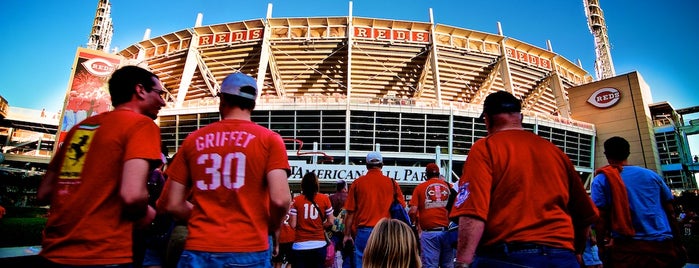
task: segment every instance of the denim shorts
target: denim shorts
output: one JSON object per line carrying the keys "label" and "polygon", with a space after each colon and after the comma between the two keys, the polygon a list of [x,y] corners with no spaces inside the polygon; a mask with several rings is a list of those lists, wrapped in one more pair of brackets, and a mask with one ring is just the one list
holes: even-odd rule
{"label": "denim shorts", "polygon": [[178,268],[211,267],[239,267],[262,268],[271,268],[271,254],[269,250],[254,252],[228,253],[213,252],[207,252],[184,250],[177,265]]}

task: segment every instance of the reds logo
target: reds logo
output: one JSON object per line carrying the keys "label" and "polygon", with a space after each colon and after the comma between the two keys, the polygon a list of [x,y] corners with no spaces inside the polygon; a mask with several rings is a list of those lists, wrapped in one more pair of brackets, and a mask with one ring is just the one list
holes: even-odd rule
{"label": "reds logo", "polygon": [[114,71],[115,67],[114,65],[105,59],[101,58],[94,58],[89,60],[82,63],[82,64],[88,72],[96,76],[100,76],[102,77],[110,75]]}
{"label": "reds logo", "polygon": [[612,106],[616,104],[620,99],[620,93],[618,89],[612,88],[601,88],[596,91],[589,97],[587,101],[594,106],[600,108],[607,108]]}
{"label": "reds logo", "polygon": [[460,184],[458,189],[458,193],[455,201],[454,206],[459,207],[467,200],[470,194],[469,186],[470,182],[465,182],[467,183]]}

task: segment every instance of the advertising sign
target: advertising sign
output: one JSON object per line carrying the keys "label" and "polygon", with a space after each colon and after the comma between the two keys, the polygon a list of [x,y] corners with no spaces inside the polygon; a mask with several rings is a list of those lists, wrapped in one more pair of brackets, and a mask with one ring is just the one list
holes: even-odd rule
{"label": "advertising sign", "polygon": [[[325,164],[309,164],[304,161],[290,160],[291,174],[289,178],[289,182],[300,182],[304,174],[313,171],[318,177],[320,182],[335,182],[340,179],[344,180],[350,183],[359,177],[366,174],[367,170],[366,166],[360,165],[347,165]],[[387,176],[392,178],[402,185],[416,185],[424,181],[425,171],[425,167],[391,166],[383,166],[382,173]]]}
{"label": "advertising sign", "polygon": [[111,110],[111,100],[109,95],[107,82],[111,74],[120,64],[122,56],[110,54],[100,51],[82,48],[78,48],[72,69],[73,71],[69,83],[59,123],[56,146],[60,146],[68,131],[75,125],[86,118],[107,111]]}

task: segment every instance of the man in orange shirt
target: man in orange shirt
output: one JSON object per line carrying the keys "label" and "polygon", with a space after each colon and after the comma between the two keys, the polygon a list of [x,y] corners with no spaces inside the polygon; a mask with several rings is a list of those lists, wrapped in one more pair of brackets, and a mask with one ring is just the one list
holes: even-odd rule
{"label": "man in orange shirt", "polygon": [[389,210],[395,194],[402,206],[405,207],[405,203],[403,194],[398,184],[389,177],[382,174],[383,158],[379,152],[370,152],[366,158],[367,173],[357,179],[351,184],[345,206],[347,213],[345,221],[346,224],[344,232],[343,244],[347,246],[349,242],[353,241],[355,249],[355,265],[360,268],[362,264],[363,254],[369,235],[378,221],[383,218],[390,218]]}
{"label": "man in orange shirt", "polygon": [[474,143],[463,169],[457,196],[450,217],[459,219],[459,234],[455,267],[492,267],[496,264],[520,267],[579,267],[575,253],[582,253],[590,224],[597,219],[598,213],[584,189],[580,177],[566,154],[550,142],[523,128],[520,101],[508,92],[500,91],[491,94],[485,99],[483,113],[488,136]]}
{"label": "man in orange shirt", "polygon": [[49,262],[43,266],[131,267],[132,259],[132,235],[135,221],[145,226],[155,218],[155,210],[148,206],[147,177],[150,171],[161,164],[160,133],[158,126],[153,122],[161,107],[165,106],[164,97],[165,92],[157,76],[151,72],[135,66],[126,66],[113,72],[108,84],[114,110],[87,118],[71,129],[67,134],[63,144],[54,156],[38,189],[37,200],[41,203],[50,203],[50,213],[44,233],[40,255]]}
{"label": "man in orange shirt", "polygon": [[181,220],[188,219],[188,236],[178,265],[197,267],[204,266],[222,267],[227,264],[247,265],[251,267],[271,267],[270,235],[279,230],[291,203],[291,197],[287,177],[291,173],[284,142],[278,134],[251,121],[251,113],[255,107],[258,90],[256,80],[244,73],[236,72],[226,77],[221,84],[219,111],[221,115],[221,121],[215,122],[189,134],[166,171],[168,178],[165,188],[157,204],[159,210],[164,210]]}
{"label": "man in orange shirt", "polygon": [[449,223],[447,205],[450,195],[450,185],[440,177],[439,167],[434,163],[429,163],[425,169],[425,175],[428,180],[415,187],[410,202],[410,209],[409,214],[412,220],[417,223],[421,231],[420,233],[421,257],[423,267],[428,268],[449,268],[453,267],[454,252],[448,237],[448,227]]}

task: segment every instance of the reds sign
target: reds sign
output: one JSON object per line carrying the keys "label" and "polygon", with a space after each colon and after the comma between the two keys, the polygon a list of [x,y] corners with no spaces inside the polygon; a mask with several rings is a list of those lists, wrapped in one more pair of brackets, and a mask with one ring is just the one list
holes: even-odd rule
{"label": "reds sign", "polygon": [[97,57],[88,60],[82,63],[85,69],[90,73],[96,76],[105,77],[111,74],[114,70],[116,66],[109,60],[102,58]]}
{"label": "reds sign", "polygon": [[618,89],[612,88],[602,88],[597,90],[589,97],[587,101],[594,106],[600,108],[607,108],[612,106],[616,104],[620,99],[620,93]]}

